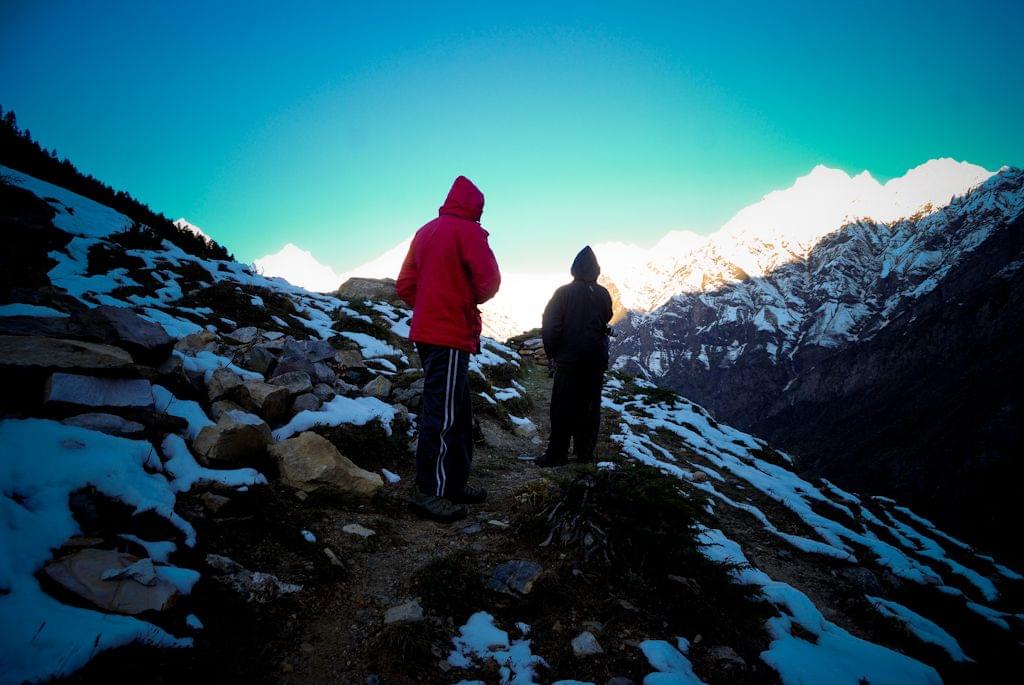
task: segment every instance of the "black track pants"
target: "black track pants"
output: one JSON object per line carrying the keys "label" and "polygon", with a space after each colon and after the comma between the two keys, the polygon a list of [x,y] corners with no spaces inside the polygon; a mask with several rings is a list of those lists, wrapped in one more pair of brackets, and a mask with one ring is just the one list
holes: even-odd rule
{"label": "black track pants", "polygon": [[593,461],[600,421],[601,396],[605,367],[601,366],[580,364],[567,365],[561,364],[556,368],[550,408],[551,430],[546,456],[549,460],[560,461],[567,459],[570,438],[573,442],[575,454],[580,461]]}
{"label": "black track pants", "polygon": [[417,342],[417,348],[424,370],[424,386],[421,414],[419,418],[419,435],[416,456],[416,484],[423,494],[445,496],[460,492],[467,482],[472,459],[472,405],[467,375],[468,371],[469,352]]}

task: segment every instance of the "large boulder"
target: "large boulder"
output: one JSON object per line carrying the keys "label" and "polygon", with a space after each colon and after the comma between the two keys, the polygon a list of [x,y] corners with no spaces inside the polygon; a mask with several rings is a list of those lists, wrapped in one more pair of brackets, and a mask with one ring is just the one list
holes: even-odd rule
{"label": "large boulder", "polygon": [[359,496],[372,496],[384,486],[380,475],[364,470],[340,453],[330,441],[312,432],[305,432],[269,447],[269,453],[277,459],[283,481],[302,491],[311,492],[321,488]]}
{"label": "large boulder", "polygon": [[257,416],[243,411],[230,410],[223,412],[215,425],[203,428],[193,442],[193,446],[202,459],[208,464],[221,463],[229,464],[238,463],[252,463],[253,457],[263,453],[272,440],[272,435],[269,426]]}
{"label": "large boulder", "polygon": [[398,300],[395,280],[390,278],[376,279],[360,277],[352,277],[340,285],[337,294],[339,298],[347,300],[373,300],[393,302]]}
{"label": "large boulder", "polygon": [[309,374],[301,371],[295,371],[276,376],[270,380],[271,384],[286,388],[292,396],[304,394],[312,391],[313,385]]}
{"label": "large boulder", "polygon": [[142,360],[158,362],[167,357],[175,343],[175,339],[168,335],[162,326],[146,319],[128,308],[104,305],[86,310],[77,316],[88,337],[94,337],[105,342],[122,346],[137,355]]}
{"label": "large boulder", "polygon": [[150,559],[140,559],[131,555],[115,551],[87,548],[47,564],[44,568],[45,575],[69,591],[101,609],[122,614],[136,615],[146,611],[160,611],[172,605],[181,594],[175,585],[157,575]]}
{"label": "large boulder", "polygon": [[257,414],[268,422],[274,423],[284,420],[287,416],[291,396],[287,388],[256,380],[250,380],[243,383],[236,391],[237,402],[244,408]]}
{"label": "large boulder", "polygon": [[133,366],[133,360],[130,354],[124,350],[110,345],[73,340],[33,336],[0,336],[0,366],[49,368],[87,370],[105,370],[124,369]]}
{"label": "large boulder", "polygon": [[45,400],[49,403],[59,403],[77,406],[123,408],[150,410],[156,409],[150,381],[142,379],[103,378],[58,372],[51,375],[46,387]]}

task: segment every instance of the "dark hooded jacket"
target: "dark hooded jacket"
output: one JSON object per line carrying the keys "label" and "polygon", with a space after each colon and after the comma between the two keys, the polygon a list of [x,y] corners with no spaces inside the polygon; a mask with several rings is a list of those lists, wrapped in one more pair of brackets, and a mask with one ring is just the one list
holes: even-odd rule
{"label": "dark hooded jacket", "polygon": [[542,334],[545,353],[559,365],[584,364],[607,366],[609,350],[608,325],[612,317],[612,301],[609,292],[596,282],[601,270],[592,249],[587,245],[576,257],[571,268],[572,282],[558,288],[546,307],[543,315]]}
{"label": "dark hooded jacket", "polygon": [[488,234],[479,224],[484,205],[484,195],[469,179],[459,176],[454,182],[444,204],[439,208],[439,216],[419,229],[413,239],[396,282],[396,293],[414,309],[409,337],[412,341],[459,349],[471,353],[478,353],[481,321],[478,305],[494,296],[500,286],[500,271],[487,240]]}

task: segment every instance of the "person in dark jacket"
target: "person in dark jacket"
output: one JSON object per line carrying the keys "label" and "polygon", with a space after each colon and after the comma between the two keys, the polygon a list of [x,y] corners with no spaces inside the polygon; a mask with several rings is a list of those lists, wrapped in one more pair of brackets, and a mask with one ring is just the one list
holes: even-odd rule
{"label": "person in dark jacket", "polygon": [[467,378],[469,355],[479,352],[481,327],[478,305],[495,296],[500,284],[500,271],[487,241],[488,233],[479,225],[485,197],[470,180],[460,175],[454,182],[438,217],[423,226],[416,232],[396,283],[397,294],[414,309],[408,338],[416,344],[424,372],[424,386],[416,458],[416,475],[411,504],[420,515],[447,523],[466,516],[465,504],[485,501],[486,491],[468,484],[473,448],[471,394]]}
{"label": "person in dark jacket", "polygon": [[588,245],[576,257],[571,267],[572,282],[557,289],[543,312],[542,335],[545,353],[556,364],[550,409],[551,429],[547,451],[534,463],[544,467],[566,464],[571,438],[579,462],[593,462],[600,421],[602,384],[609,357],[609,323],[612,317],[612,300],[608,291],[596,282],[601,270],[594,253]]}

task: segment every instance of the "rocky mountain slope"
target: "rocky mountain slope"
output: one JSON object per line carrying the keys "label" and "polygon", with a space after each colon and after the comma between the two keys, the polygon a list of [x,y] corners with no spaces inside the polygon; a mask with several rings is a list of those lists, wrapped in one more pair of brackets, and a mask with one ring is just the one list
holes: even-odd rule
{"label": "rocky mountain slope", "polygon": [[409,312],[387,299],[388,288],[347,299],[314,293],[256,274],[236,262],[192,255],[114,210],[14,170],[0,167],[2,231],[17,253],[0,286],[0,367],[17,392],[4,392],[0,428],[0,681],[142,679],[173,683],[197,673],[220,680],[368,683],[777,682],[921,683],[998,681],[1019,661],[1024,630],[1024,577],[891,499],[860,495],[796,475],[792,457],[712,418],[707,410],[645,380],[618,373],[606,384],[600,464],[544,472],[517,457],[538,450],[551,385],[544,370],[490,339],[470,367],[479,432],[476,476],[492,495],[465,523],[447,527],[418,520],[407,511],[420,375],[406,335]]}
{"label": "rocky mountain slope", "polygon": [[[1020,222],[1024,204],[1024,171],[1006,168],[939,208],[929,204],[911,217],[895,220],[859,219],[795,248],[769,244],[750,262],[748,245],[734,248],[744,259],[714,258],[718,271],[681,269],[669,289],[683,289],[653,312],[632,314],[621,324],[613,346],[616,368],[637,373],[703,402],[719,416],[802,454],[806,465],[848,484],[879,486],[889,492],[930,499],[931,511],[956,503],[945,521],[962,520],[976,529],[1014,511],[1012,506],[997,497],[978,510],[987,486],[1016,469],[1012,428],[978,459],[968,454],[975,438],[995,426],[1012,425],[1020,407],[1009,370],[1019,366],[1020,311],[1012,306],[1020,262]],[[960,415],[949,407],[983,404]],[[1002,526],[989,540],[997,545]]]}

